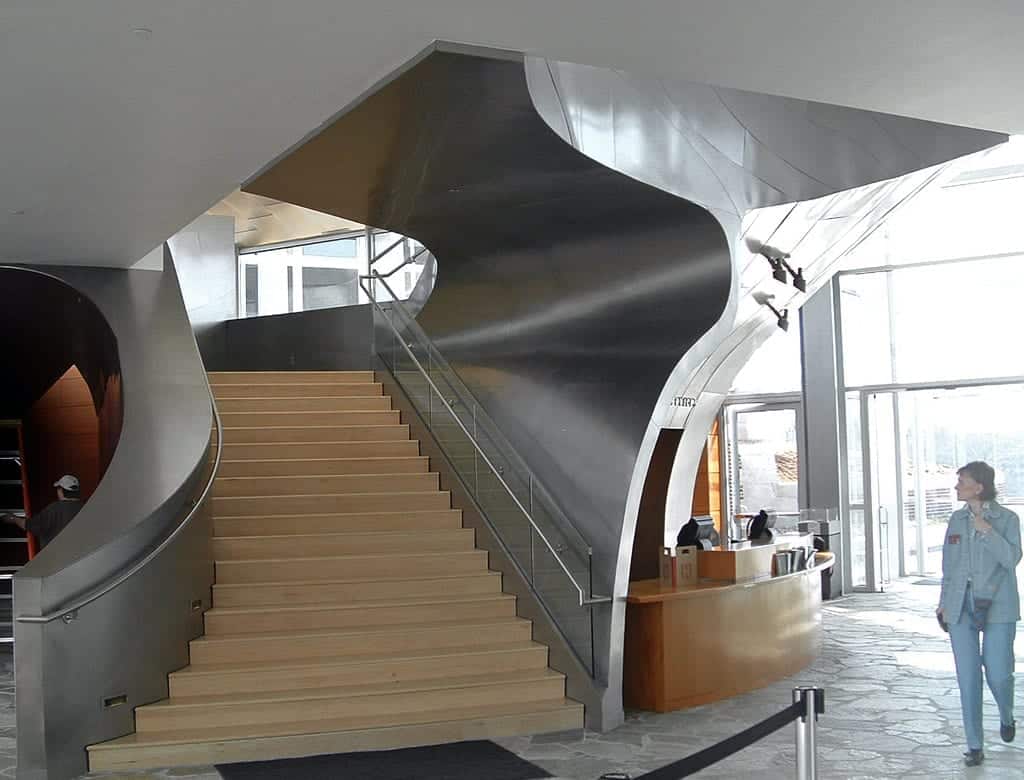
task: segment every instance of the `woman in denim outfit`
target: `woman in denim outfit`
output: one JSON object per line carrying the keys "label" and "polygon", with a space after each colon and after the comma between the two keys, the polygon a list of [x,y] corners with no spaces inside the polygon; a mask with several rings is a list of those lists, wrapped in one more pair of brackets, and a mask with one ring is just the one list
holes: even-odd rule
{"label": "woman in denim outfit", "polygon": [[1015,568],[1022,557],[1019,517],[995,502],[994,471],[986,462],[971,462],[958,471],[957,498],[966,505],[951,514],[943,546],[942,587],[937,617],[944,628],[949,631],[954,656],[968,750],[964,755],[966,766],[977,766],[984,760],[982,717],[982,667],[1000,713],[1002,740],[1012,742],[1015,736],[1015,723],[1013,715],[1014,677],[1014,641],[1020,610]]}

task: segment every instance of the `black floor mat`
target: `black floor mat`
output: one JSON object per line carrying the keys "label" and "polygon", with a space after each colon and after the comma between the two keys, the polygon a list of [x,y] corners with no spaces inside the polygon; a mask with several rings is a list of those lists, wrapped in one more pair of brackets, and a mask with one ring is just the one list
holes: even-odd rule
{"label": "black floor mat", "polygon": [[490,741],[471,741],[441,745],[384,751],[360,752],[327,755],[304,758],[219,765],[215,768],[227,780],[410,780],[482,780],[533,780],[552,777],[549,773]]}

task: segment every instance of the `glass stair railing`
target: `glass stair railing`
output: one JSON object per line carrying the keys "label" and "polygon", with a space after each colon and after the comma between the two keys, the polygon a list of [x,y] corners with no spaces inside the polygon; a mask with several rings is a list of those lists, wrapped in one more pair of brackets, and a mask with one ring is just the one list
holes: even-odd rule
{"label": "glass stair railing", "polygon": [[592,547],[583,535],[571,522],[433,344],[394,293],[383,276],[374,272],[360,281],[373,307],[375,348],[379,358],[412,403],[417,413],[432,433],[452,469],[562,635],[592,676],[595,668],[593,604],[609,603],[611,598],[592,593]]}

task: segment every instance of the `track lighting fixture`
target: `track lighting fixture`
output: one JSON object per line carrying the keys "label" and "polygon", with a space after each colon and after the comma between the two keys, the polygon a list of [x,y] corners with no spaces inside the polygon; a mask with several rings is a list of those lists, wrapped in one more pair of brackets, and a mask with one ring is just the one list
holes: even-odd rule
{"label": "track lighting fixture", "polygon": [[779,310],[771,303],[771,299],[775,296],[761,292],[756,292],[752,295],[756,302],[769,308],[775,315],[777,319],[777,326],[785,332],[788,332],[789,323],[788,308]]}
{"label": "track lighting fixture", "polygon": [[748,236],[745,242],[749,250],[753,253],[763,255],[769,262],[773,271],[773,278],[781,283],[787,283],[787,272],[792,278],[792,282],[795,288],[802,292],[806,292],[806,281],[801,268],[793,269],[787,261],[790,255],[755,238]]}

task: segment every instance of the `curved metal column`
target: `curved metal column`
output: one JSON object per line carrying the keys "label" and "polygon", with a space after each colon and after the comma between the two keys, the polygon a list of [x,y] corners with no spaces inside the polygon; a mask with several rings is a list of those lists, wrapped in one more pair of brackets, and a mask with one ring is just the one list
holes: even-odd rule
{"label": "curved metal column", "polygon": [[[761,267],[737,244],[743,219],[750,209],[810,198],[898,174],[994,143],[989,134],[774,98],[630,78],[612,71],[531,59],[506,53],[438,47],[255,178],[243,189],[416,237],[438,260],[437,285],[418,318],[423,327],[595,550],[595,588],[624,596],[640,492],[658,429],[685,423],[671,403],[735,329],[748,304],[743,269]],[[621,652],[625,604],[619,599],[599,616],[598,673],[608,686],[601,723],[608,728],[621,719]]]}
{"label": "curved metal column", "polygon": [[[16,576],[14,583],[16,617],[38,617],[62,608],[99,587],[143,557],[182,522],[208,459],[212,414],[204,372],[169,255],[163,272],[49,267],[44,271],[93,301],[114,333],[123,381],[123,423],[120,440],[103,480],[72,523]],[[148,566],[107,594],[69,616],[46,623],[15,622],[19,778],[63,780],[86,772],[85,746],[129,733],[134,730],[133,707],[167,696],[167,673],[187,663],[187,641],[202,633],[202,612],[209,607],[213,568],[209,519],[205,512]]]}

